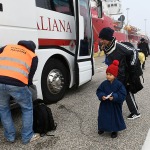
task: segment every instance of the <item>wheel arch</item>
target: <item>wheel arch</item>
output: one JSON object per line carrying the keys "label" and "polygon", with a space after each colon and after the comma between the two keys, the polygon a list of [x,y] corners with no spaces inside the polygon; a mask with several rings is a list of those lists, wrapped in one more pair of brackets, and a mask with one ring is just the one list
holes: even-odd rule
{"label": "wheel arch", "polygon": [[46,62],[44,66],[42,71],[42,75],[43,75],[43,71],[45,67],[49,62],[51,59],[56,59],[62,62],[66,67],[68,71],[69,75],[69,84],[70,86],[71,78],[71,66],[70,68],[69,63],[67,59],[63,56],[59,54],[54,54],[56,55],[52,55]]}
{"label": "wheel arch", "polygon": [[[63,98],[67,89],[68,87],[69,89],[69,85],[71,81],[70,78],[70,71],[69,64],[66,58],[58,54],[54,55],[47,60],[44,66],[42,71],[41,82],[41,88],[44,102],[47,104],[50,104],[55,103]],[[46,79],[47,73],[50,71],[48,70],[54,67],[59,67],[63,70],[61,71],[64,72],[65,82],[66,83],[61,90],[60,93],[55,94],[55,93],[50,92],[47,86],[45,86],[46,82]]]}

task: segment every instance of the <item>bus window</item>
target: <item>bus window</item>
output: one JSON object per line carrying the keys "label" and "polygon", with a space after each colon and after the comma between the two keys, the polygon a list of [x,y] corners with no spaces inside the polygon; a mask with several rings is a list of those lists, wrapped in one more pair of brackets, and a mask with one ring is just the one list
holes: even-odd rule
{"label": "bus window", "polygon": [[91,54],[91,41],[92,37],[91,28],[91,20],[89,19],[90,17],[89,2],[89,0],[80,0],[80,15],[84,17],[84,39],[80,41],[80,51],[79,55],[82,56],[87,56]]}
{"label": "bus window", "polygon": [[73,4],[73,0],[36,0],[36,6],[38,7],[47,9],[55,11],[66,14],[74,16],[72,15],[74,15]]}
{"label": "bus window", "polygon": [[36,0],[36,6],[42,8],[49,9],[50,10],[51,9],[50,0]]}
{"label": "bus window", "polygon": [[53,0],[54,8],[55,11],[66,14],[74,16],[72,15],[74,15],[73,7],[72,3],[73,5],[73,1],[71,0]]}

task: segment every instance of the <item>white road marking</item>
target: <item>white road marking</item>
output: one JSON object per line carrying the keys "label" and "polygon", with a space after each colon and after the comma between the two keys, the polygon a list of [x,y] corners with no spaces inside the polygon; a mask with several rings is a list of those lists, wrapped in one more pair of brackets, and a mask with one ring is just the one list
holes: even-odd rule
{"label": "white road marking", "polygon": [[142,147],[142,150],[150,150],[150,129],[149,129],[146,139]]}

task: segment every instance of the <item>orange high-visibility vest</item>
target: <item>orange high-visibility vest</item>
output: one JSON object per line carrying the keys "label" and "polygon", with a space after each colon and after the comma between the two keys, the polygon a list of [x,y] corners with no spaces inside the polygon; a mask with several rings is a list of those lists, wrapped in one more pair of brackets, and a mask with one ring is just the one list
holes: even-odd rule
{"label": "orange high-visibility vest", "polygon": [[32,60],[36,55],[36,54],[24,47],[19,45],[7,45],[4,49],[2,53],[0,55],[0,76],[4,76],[11,77],[17,79],[26,84],[28,84],[28,75],[30,71]]}

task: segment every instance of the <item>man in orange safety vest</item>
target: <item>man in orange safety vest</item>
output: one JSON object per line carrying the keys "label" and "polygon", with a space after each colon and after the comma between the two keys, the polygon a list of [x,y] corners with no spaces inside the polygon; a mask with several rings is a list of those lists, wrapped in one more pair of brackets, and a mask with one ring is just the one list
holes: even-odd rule
{"label": "man in orange safety vest", "polygon": [[35,51],[36,46],[34,42],[33,41],[29,41],[21,40],[23,41],[19,41],[17,45],[11,44],[7,45],[1,48],[0,49],[0,115],[2,124],[4,128],[4,135],[7,141],[10,142],[15,142],[15,139],[16,133],[13,121],[11,115],[10,107],[9,105],[10,97],[13,97],[15,102],[19,104],[21,108],[22,114],[22,132],[21,130],[22,140],[23,144],[26,144],[30,142],[39,138],[39,135],[33,132],[32,125],[33,127],[33,112],[32,99],[32,95],[28,87],[28,86],[32,85],[32,80],[34,75],[37,68],[38,61],[38,57],[36,56]]}

